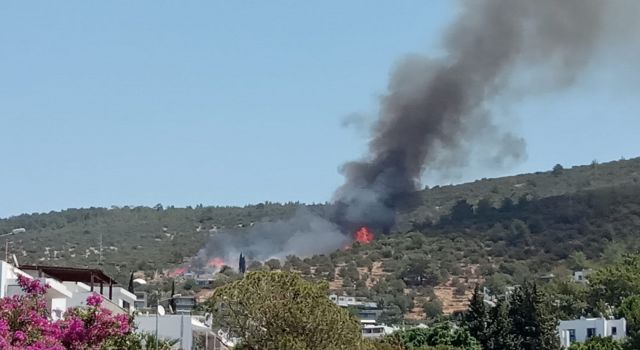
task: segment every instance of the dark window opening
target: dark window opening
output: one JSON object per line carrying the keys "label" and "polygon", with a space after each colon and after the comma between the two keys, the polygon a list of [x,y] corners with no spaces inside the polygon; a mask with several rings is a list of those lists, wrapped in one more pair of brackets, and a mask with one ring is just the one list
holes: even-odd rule
{"label": "dark window opening", "polygon": [[569,334],[569,339],[570,343],[574,343],[576,340],[575,329],[570,329],[568,330]]}

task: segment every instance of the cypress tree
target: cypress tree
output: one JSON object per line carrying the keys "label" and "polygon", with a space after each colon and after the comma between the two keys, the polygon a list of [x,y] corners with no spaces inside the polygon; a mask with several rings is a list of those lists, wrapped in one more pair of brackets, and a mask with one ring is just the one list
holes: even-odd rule
{"label": "cypress tree", "polygon": [[487,345],[490,337],[489,324],[489,316],[487,308],[484,301],[484,296],[478,284],[476,284],[473,294],[470,300],[469,308],[465,316],[465,322],[469,332],[481,345],[483,349],[488,349]]}

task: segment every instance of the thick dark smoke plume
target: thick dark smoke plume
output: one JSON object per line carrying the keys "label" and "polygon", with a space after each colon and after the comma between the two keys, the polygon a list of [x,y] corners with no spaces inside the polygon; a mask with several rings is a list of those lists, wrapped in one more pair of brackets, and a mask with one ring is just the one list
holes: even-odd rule
{"label": "thick dark smoke plume", "polygon": [[[289,254],[306,255],[323,252],[340,247],[356,226],[366,224],[377,232],[389,230],[394,223],[396,200],[417,189],[424,171],[461,167],[467,164],[469,155],[474,149],[482,149],[489,164],[498,167],[526,157],[526,144],[523,139],[501,128],[501,123],[492,115],[492,105],[505,99],[555,91],[575,84],[596,52],[627,28],[619,23],[618,15],[637,10],[634,0],[469,0],[462,2],[461,12],[442,38],[443,54],[437,57],[411,55],[400,61],[392,73],[386,94],[381,98],[378,121],[373,125],[368,154],[361,160],[345,164],[342,169],[346,181],[335,193],[335,211],[327,220],[307,212],[301,212],[290,220],[256,225],[247,233],[239,236],[232,233],[216,235],[201,254],[236,257],[241,251],[251,258],[264,260]],[[606,30],[614,22],[618,31]]]}
{"label": "thick dark smoke plume", "polygon": [[[337,191],[335,199],[345,208],[337,214],[338,220],[355,224],[373,222],[384,228],[393,225],[394,203],[398,197],[416,190],[423,173],[431,167],[441,169],[464,167],[476,141],[483,140],[483,148],[493,151],[486,158],[490,164],[497,166],[526,157],[526,144],[523,139],[500,129],[491,114],[490,104],[507,92],[517,80],[527,79],[523,72],[535,72],[525,83],[535,84],[537,93],[568,87],[576,81],[593,56],[600,41],[605,37],[603,29],[613,6],[622,6],[622,2],[594,0],[470,0],[464,2],[461,14],[445,34],[443,41],[445,55],[435,58],[414,55],[406,58],[398,64],[391,77],[387,94],[381,99],[379,120],[373,126],[368,155],[362,160],[345,164],[342,170],[346,178],[345,184]],[[489,148],[487,142],[494,144]]]}

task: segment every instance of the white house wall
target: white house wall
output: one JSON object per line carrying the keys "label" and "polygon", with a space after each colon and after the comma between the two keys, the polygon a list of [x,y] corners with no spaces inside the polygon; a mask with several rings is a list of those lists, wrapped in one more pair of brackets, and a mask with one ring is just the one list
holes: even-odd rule
{"label": "white house wall", "polygon": [[[626,334],[626,321],[624,318],[620,319],[589,318],[587,319],[583,319],[560,321],[559,326],[559,333],[562,345],[568,348],[569,344],[569,330],[575,330],[575,342],[583,342],[587,340],[587,329],[594,328],[596,336],[607,337],[611,337],[616,340],[621,340],[625,338]],[[617,331],[615,335],[612,334],[612,328],[615,327]]]}
{"label": "white house wall", "polygon": [[[158,330],[159,338],[168,340],[179,339],[182,331],[182,349],[191,349],[193,340],[193,333],[191,317],[188,315],[165,315],[158,317]],[[154,334],[155,330],[156,319],[156,315],[137,315],[134,321],[137,327],[137,332]],[[173,347],[177,349],[180,348],[180,342]]]}

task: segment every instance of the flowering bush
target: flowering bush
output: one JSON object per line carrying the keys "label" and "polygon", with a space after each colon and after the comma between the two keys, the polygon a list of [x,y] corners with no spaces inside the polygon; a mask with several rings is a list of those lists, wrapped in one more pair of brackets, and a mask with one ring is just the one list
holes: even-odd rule
{"label": "flowering bush", "polygon": [[126,314],[113,315],[111,311],[101,307],[102,297],[97,294],[93,294],[87,298],[87,307],[68,309],[63,320],[52,321],[49,316],[44,296],[49,286],[43,285],[40,281],[19,275],[18,282],[25,294],[0,299],[0,349],[13,350],[93,350],[113,348],[122,349],[141,349],[140,338],[132,333],[132,317]]}

